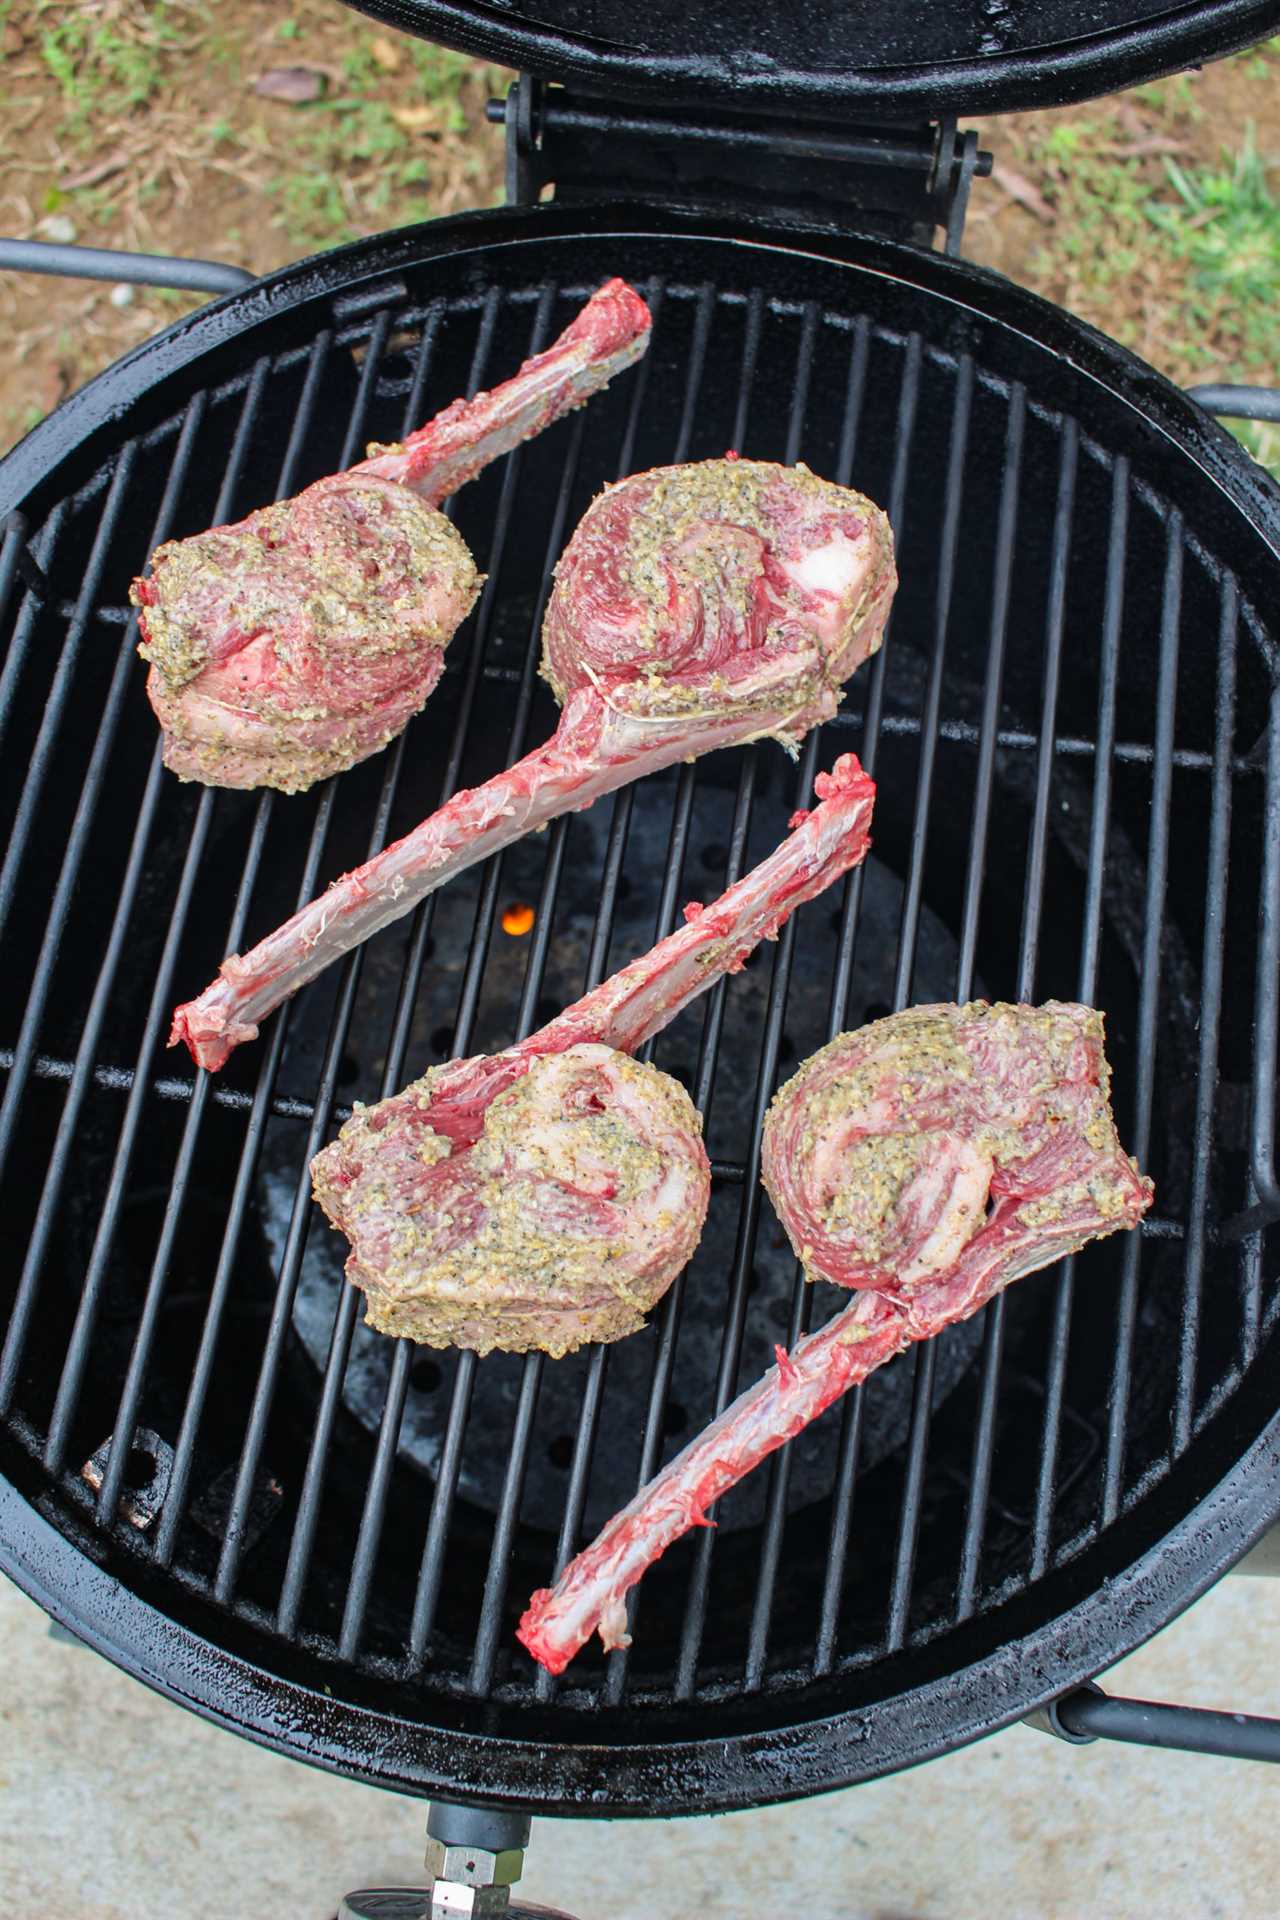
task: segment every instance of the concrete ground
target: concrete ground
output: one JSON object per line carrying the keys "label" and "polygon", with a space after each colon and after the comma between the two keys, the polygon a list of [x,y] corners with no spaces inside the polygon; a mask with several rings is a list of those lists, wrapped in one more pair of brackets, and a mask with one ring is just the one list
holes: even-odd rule
{"label": "concrete ground", "polygon": [[[1073,1749],[1020,1727],[908,1774],[789,1806],[695,1821],[613,1824],[537,1821],[521,1895],[588,1920],[754,1920],[767,1915],[830,1920],[1262,1920],[1280,1910],[1280,1768],[1107,1745]],[[5,1913],[40,1920],[331,1920],[343,1891],[421,1880],[422,1805],[317,1773],[196,1720],[75,1644],[52,1636],[40,1610],[0,1580],[0,1885]],[[1232,1577],[1107,1677],[1111,1691],[1280,1715],[1280,1581]]]}

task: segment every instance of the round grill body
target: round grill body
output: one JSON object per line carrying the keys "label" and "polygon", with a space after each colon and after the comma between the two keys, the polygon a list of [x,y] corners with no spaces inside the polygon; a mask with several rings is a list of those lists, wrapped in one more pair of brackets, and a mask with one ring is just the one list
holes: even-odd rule
{"label": "round grill body", "polygon": [[[1268,1020],[1274,1011],[1280,732],[1273,611],[1280,602],[1276,494],[1223,433],[1152,372],[1068,317],[972,267],[870,241],[853,262],[779,240],[540,210],[432,224],[293,268],[170,329],[66,403],[0,469],[0,507],[22,509],[44,585],[11,571],[1,704],[4,1247],[0,1284],[0,1555],[7,1570],[85,1640],[190,1707],[294,1755],[393,1787],[587,1814],[700,1812],[813,1792],[926,1758],[1007,1722],[1117,1658],[1188,1603],[1242,1553],[1280,1508],[1275,1380],[1278,1236],[1264,1224]],[[1083,998],[1106,1010],[1120,1134],[1157,1182],[1145,1230],[1021,1282],[994,1311],[897,1361],[723,1504],[718,1529],[681,1542],[642,1583],[631,1655],[584,1653],[553,1687],[513,1641],[518,1611],[570,1550],[835,1298],[804,1288],[757,1181],[759,1122],[772,1087],[833,1033],[906,1002],[974,995]],[[642,1335],[565,1361],[430,1354],[368,1334],[307,1184],[307,1162],[348,1112],[451,1054],[503,1046],[653,940],[775,844],[818,770],[852,747],[879,782],[872,859],[847,887],[804,908],[778,942],[659,1037],[654,1055],[703,1105],[716,1183],[704,1245]],[[466,876],[307,990],[214,1080],[163,1049],[172,1005],[334,875],[551,731],[555,707],[534,676],[549,567],[592,495],[620,472],[729,450],[806,463],[883,501],[895,521],[902,583],[887,644],[795,766],[769,742],[651,779]],[[649,357],[587,408],[498,465],[456,500],[457,521],[490,582],[433,698],[396,747],[297,799],[183,787],[162,771],[125,594],[155,544],[294,490],[513,367],[613,272],[644,289],[656,315]]]}

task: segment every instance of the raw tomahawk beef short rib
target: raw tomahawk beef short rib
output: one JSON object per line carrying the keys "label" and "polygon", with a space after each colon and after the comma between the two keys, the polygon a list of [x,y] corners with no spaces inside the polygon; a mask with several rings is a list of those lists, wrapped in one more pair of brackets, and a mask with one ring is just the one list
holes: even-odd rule
{"label": "raw tomahawk beef short rib", "polygon": [[640,474],[608,489],[588,510],[560,560],[545,620],[543,670],[564,708],[553,739],[477,789],[463,791],[404,838],[341,879],[248,954],[227,959],[210,988],[175,1012],[171,1043],[184,1040],[198,1065],[216,1071],[236,1045],[256,1036],[258,1022],[302,985],[459,872],[567,811],[579,809],[641,775],[724,746],[771,734],[790,746],[837,709],[845,680],[879,644],[896,582],[890,524],[866,498],[798,468],[726,458]]}
{"label": "raw tomahawk beef short rib", "polygon": [[774,1098],[763,1140],[763,1179],[806,1275],[858,1290],[855,1302],[806,1339],[733,1404],[664,1468],[563,1572],[552,1588],[533,1595],[518,1636],[541,1665],[558,1674],[595,1630],[607,1648],[629,1645],[625,1594],[658,1557],[758,1463],[901,1349],[973,1314],[1007,1284],[1141,1218],[1152,1200],[1153,1188],[1120,1147],[1111,1113],[1101,1014],[1084,1006],[1054,1002],[1038,1007],[977,1003],[913,1008],[836,1039],[812,1057]]}
{"label": "raw tomahawk beef short rib", "polygon": [[454,403],[401,445],[370,449],[370,458],[238,523],[160,546],[148,577],[133,582],[150,700],[164,734],[164,764],[181,778],[216,786],[297,792],[366,758],[398,735],[437,685],[447,644],[473,605],[482,581],[465,542],[438,508],[440,502],[494,459],[583,401],[644,352],[649,340],[649,310],[635,292],[616,278],[598,291],[562,336],[495,391]]}
{"label": "raw tomahawk beef short rib", "polygon": [[738,970],[762,938],[772,938],[797,905],[819,893],[866,855],[874,787],[851,755],[817,780],[818,805],[796,819],[783,845],[709,907],[686,907],[686,925],[526,1040],[500,1054],[450,1062],[373,1108],[359,1109],[312,1165],[316,1198],[351,1244],[347,1276],[366,1293],[369,1324],[427,1345],[566,1354],[588,1341],[612,1341],[636,1330],[696,1248],[706,1213],[710,1178],[698,1115],[678,1082],[629,1056],[722,974]]}

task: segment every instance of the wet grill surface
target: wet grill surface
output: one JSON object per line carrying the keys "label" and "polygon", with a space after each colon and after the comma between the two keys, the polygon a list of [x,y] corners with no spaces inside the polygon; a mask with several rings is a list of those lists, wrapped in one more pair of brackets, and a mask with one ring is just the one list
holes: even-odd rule
{"label": "wet grill surface", "polygon": [[[548,1803],[663,1809],[624,1754],[797,1726],[968,1667],[1012,1633],[1079,1602],[1185,1511],[1257,1434],[1247,1396],[1265,1366],[1277,1293],[1276,1235],[1221,1230],[1260,1199],[1249,1130],[1275,1087],[1253,1041],[1257,984],[1275,933],[1264,820],[1280,806],[1280,724],[1271,647],[1247,580],[1261,539],[1160,432],[1020,335],[902,281],[749,249],[627,238],[596,261],[569,243],[404,271],[399,290],[360,309],[318,298],[177,375],[39,501],[31,545],[51,584],[43,601],[12,578],[0,706],[3,1201],[8,1255],[0,1276],[0,1412],[6,1471],[77,1551],[210,1643],[372,1720],[456,1732],[454,1778],[476,1790],[468,1733],[557,1748],[512,1789]],[[1158,1187],[1145,1229],[1020,1284],[978,1319],[897,1360],[724,1502],[718,1527],[677,1545],[640,1588],[632,1654],[584,1653],[559,1685],[533,1669],[511,1637],[518,1611],[611,1510],[837,1299],[804,1286],[758,1183],[759,1120],[775,1084],[832,1034],[907,1003],[974,996],[1085,999],[1106,1010],[1119,1131]],[[879,782],[872,858],[650,1048],[704,1111],[716,1180],[704,1244],[639,1337],[565,1360],[430,1353],[368,1333],[305,1171],[345,1115],[450,1056],[505,1046],[637,953],[775,845],[820,768],[853,748]],[[655,777],[476,869],[315,983],[212,1080],[164,1049],[171,1006],[335,875],[551,732],[556,708],[536,677],[538,629],[552,561],[600,484],[629,470],[734,448],[853,483],[890,509],[903,581],[886,646],[793,766],[771,742]],[[294,800],[183,788],[161,770],[125,589],[155,543],[290,492],[514,368],[613,270],[635,278],[656,310],[651,355],[590,408],[500,464],[454,503],[489,586],[425,712],[386,754]],[[774,1795],[898,1763],[866,1732],[861,1753],[760,1770],[754,1790],[700,1774],[701,1806]],[[320,1759],[372,1771],[368,1733],[344,1724]],[[534,908],[528,932],[504,931],[506,909]],[[961,1712],[935,1744],[977,1729]]]}

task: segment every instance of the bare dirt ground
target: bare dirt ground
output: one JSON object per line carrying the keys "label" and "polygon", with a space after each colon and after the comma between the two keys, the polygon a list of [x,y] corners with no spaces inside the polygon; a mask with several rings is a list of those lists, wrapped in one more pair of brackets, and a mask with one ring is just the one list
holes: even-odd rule
{"label": "bare dirt ground", "polygon": [[[346,239],[501,199],[502,135],[484,121],[484,103],[510,76],[377,27],[333,0],[80,0],[0,0],[0,232],[226,259],[260,272]],[[983,122],[981,139],[996,152],[996,175],[975,189],[964,251],[1092,320],[1182,382],[1216,377],[1280,382],[1280,42],[1194,73],[1081,107]],[[8,445],[94,372],[197,302],[174,294],[12,274],[0,277],[0,447]],[[1270,460],[1279,449],[1255,434],[1254,449]]]}

